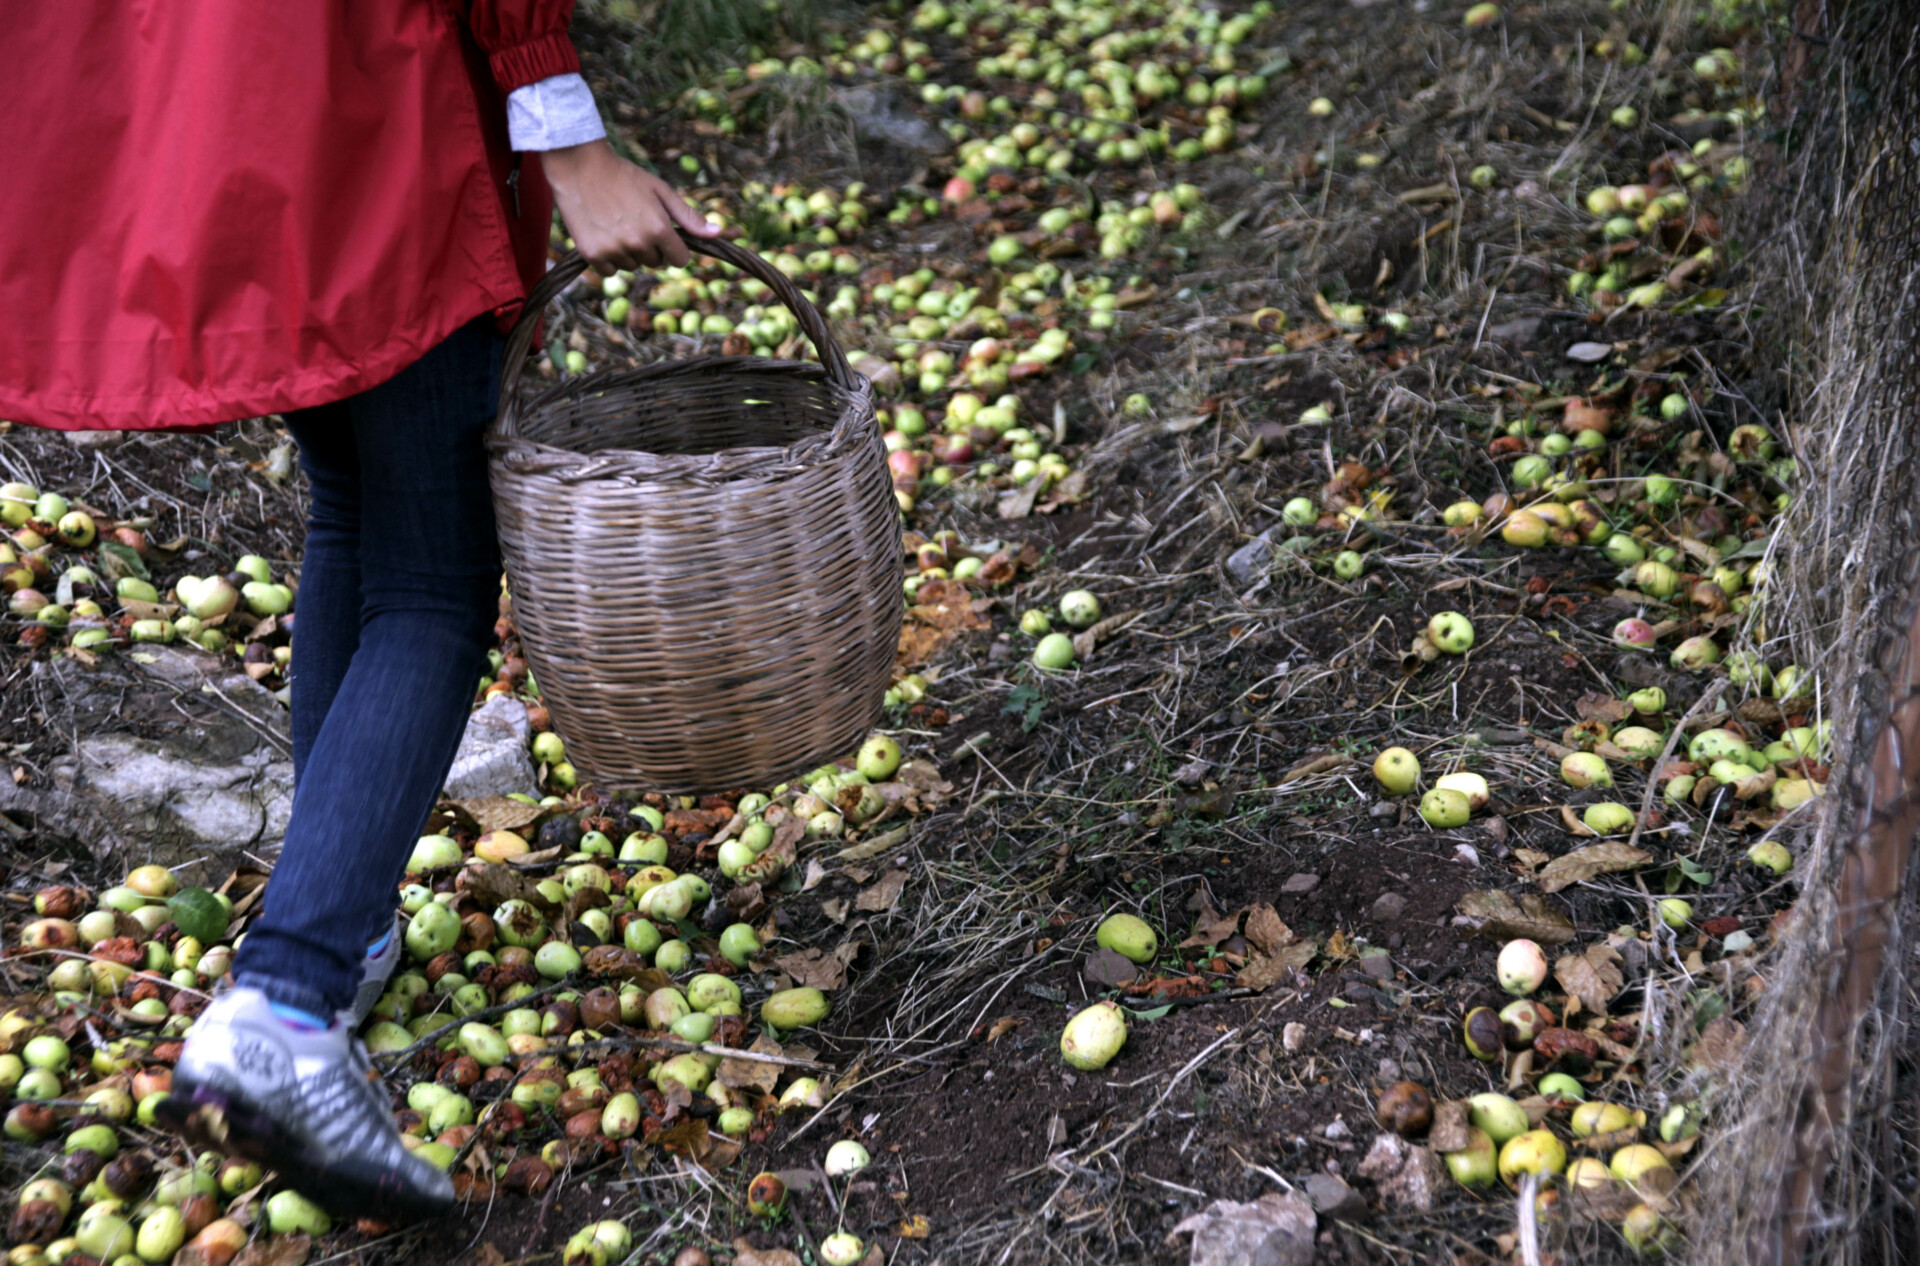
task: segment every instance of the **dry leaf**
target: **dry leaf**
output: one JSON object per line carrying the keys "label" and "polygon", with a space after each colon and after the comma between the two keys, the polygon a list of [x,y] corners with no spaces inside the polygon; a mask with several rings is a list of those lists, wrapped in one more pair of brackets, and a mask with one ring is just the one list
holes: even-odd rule
{"label": "dry leaf", "polygon": [[[726,1057],[714,1075],[724,1085],[738,1089],[753,1088],[770,1095],[777,1084],[781,1066],[760,1061]],[[748,1049],[756,1053],[779,1056],[784,1053],[779,1044],[763,1034]]]}
{"label": "dry leaf", "polygon": [[998,1019],[990,1027],[986,1039],[989,1044],[995,1043],[1002,1037],[1027,1023],[1027,1018],[1010,1016]]}
{"label": "dry leaf", "polygon": [[1593,945],[1580,955],[1569,954],[1556,961],[1554,969],[1555,979],[1568,994],[1577,999],[1588,1010],[1598,1015],[1605,1015],[1607,1005],[1623,986],[1624,980],[1619,954],[1606,945]]}
{"label": "dry leaf", "polygon": [[858,953],[862,943],[857,940],[848,940],[829,953],[814,946],[773,960],[773,965],[793,978],[797,985],[814,987],[826,991],[838,989],[844,984],[847,967]]}
{"label": "dry leaf", "polygon": [[457,890],[467,894],[483,909],[491,911],[510,899],[524,899],[544,914],[551,916],[559,912],[561,908],[539,891],[534,879],[502,864],[490,863],[462,869],[456,879]]}
{"label": "dry leaf", "polygon": [[1634,708],[1624,700],[1606,694],[1588,693],[1575,702],[1575,713],[1583,722],[1596,720],[1612,723],[1624,720],[1633,715]]}
{"label": "dry leaf", "polygon": [[903,890],[908,877],[907,872],[900,870],[889,870],[877,881],[858,895],[855,902],[855,909],[871,912],[886,912],[891,910],[897,902]]}
{"label": "dry leaf", "polygon": [[1529,939],[1543,945],[1556,946],[1572,940],[1575,934],[1573,923],[1538,894],[1528,893],[1515,897],[1503,891],[1483,890],[1466,894],[1455,906],[1461,916],[1471,922],[1476,933],[1495,940]]}
{"label": "dry leaf", "polygon": [[734,1242],[734,1266],[804,1266],[802,1259],[791,1250],[780,1248],[761,1250],[755,1249],[747,1239],[741,1238]]}
{"label": "dry leaf", "polygon": [[492,795],[480,798],[450,801],[451,805],[474,822],[480,831],[501,830],[517,832],[536,821],[546,810],[503,795]]}
{"label": "dry leaf", "polygon": [[1693,1048],[1691,1058],[1694,1064],[1705,1068],[1723,1070],[1732,1068],[1737,1062],[1744,1045],[1745,1027],[1724,1015],[1708,1022]]}
{"label": "dry leaf", "polygon": [[1193,948],[1212,947],[1237,933],[1244,908],[1225,914],[1214,911],[1204,901],[1195,922],[1195,933],[1182,942],[1177,948]]}
{"label": "dry leaf", "polygon": [[252,1240],[233,1260],[232,1266],[302,1266],[309,1256],[311,1244],[310,1237],[303,1233],[282,1235]]}
{"label": "dry leaf", "polygon": [[903,825],[894,829],[842,850],[835,855],[837,860],[864,860],[880,855],[905,842],[910,828]]}
{"label": "dry leaf", "polygon": [[1314,957],[1318,948],[1313,940],[1300,940],[1284,946],[1275,955],[1253,954],[1247,965],[1236,974],[1235,981],[1238,986],[1256,990],[1264,990],[1285,979],[1295,970],[1303,969]]}
{"label": "dry leaf", "polygon": [[1563,825],[1568,832],[1577,838],[1596,838],[1600,833],[1585,825],[1583,819],[1575,814],[1571,806],[1563,804],[1558,808]]}
{"label": "dry leaf", "polygon": [[1649,853],[1620,841],[1603,841],[1554,859],[1536,877],[1536,882],[1543,892],[1556,892],[1572,884],[1591,879],[1600,874],[1632,869],[1651,860]]}
{"label": "dry leaf", "polygon": [[1291,782],[1332,772],[1346,767],[1355,763],[1350,757],[1342,753],[1329,753],[1309,760],[1286,771],[1278,781],[1278,785],[1285,785]]}
{"label": "dry leaf", "polygon": [[1443,1101],[1435,1106],[1427,1140],[1427,1146],[1435,1152],[1444,1153],[1464,1150],[1471,1143],[1469,1104],[1465,1101]]}
{"label": "dry leaf", "polygon": [[1249,943],[1264,954],[1273,955],[1296,940],[1295,936],[1270,904],[1261,903],[1248,908],[1243,932]]}

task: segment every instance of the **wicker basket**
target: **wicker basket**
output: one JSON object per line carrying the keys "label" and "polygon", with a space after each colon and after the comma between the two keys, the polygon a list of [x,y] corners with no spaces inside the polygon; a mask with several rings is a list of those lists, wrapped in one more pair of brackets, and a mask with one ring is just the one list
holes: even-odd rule
{"label": "wicker basket", "polygon": [[903,613],[901,529],[869,383],[853,373],[819,313],[786,277],[752,253],[722,241],[687,238],[689,246],[761,280],[794,312],[823,364],[749,357],[698,358],[569,378],[521,405],[516,390],[535,325],[548,302],[585,269],[577,254],[557,264],[537,286],[509,341],[499,414],[487,441],[500,540],[528,665],[575,767],[598,786],[690,793],[764,785],[853,750],[876,722],[894,662]]}

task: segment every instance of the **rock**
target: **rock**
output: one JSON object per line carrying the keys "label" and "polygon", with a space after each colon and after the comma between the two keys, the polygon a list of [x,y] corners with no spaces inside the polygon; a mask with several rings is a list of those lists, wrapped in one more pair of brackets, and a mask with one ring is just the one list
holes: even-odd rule
{"label": "rock", "polygon": [[1542,324],[1541,317],[1524,317],[1494,325],[1487,330],[1487,340],[1495,343],[1524,345],[1532,343],[1538,338]]}
{"label": "rock", "polygon": [[1303,1185],[1305,1193],[1317,1213],[1328,1218],[1352,1218],[1366,1212],[1366,1199],[1336,1175],[1324,1173],[1315,1173],[1307,1177]]}
{"label": "rock", "polygon": [[1138,966],[1114,950],[1102,948],[1087,957],[1082,966],[1082,974],[1087,980],[1103,987],[1112,988],[1127,985],[1139,976]]}
{"label": "rock", "polygon": [[1351,1131],[1342,1118],[1337,1118],[1322,1129],[1321,1133],[1324,1138],[1337,1141],[1351,1137]]}
{"label": "rock", "polygon": [[1446,1177],[1444,1162],[1435,1152],[1387,1132],[1376,1137],[1367,1155],[1358,1166],[1358,1176],[1376,1183],[1382,1205],[1392,1210],[1424,1213],[1430,1211],[1440,1199]]}
{"label": "rock", "polygon": [[1190,1232],[1193,1237],[1190,1256],[1191,1266],[1312,1266],[1317,1217],[1309,1200],[1298,1193],[1271,1193],[1252,1203],[1217,1201],[1179,1223],[1168,1238]]}
{"label": "rock", "polygon": [[1320,878],[1317,874],[1302,872],[1291,875],[1284,883],[1281,890],[1284,895],[1304,895],[1312,892],[1320,884]]}
{"label": "rock", "polygon": [[1283,1026],[1282,1033],[1283,1050],[1288,1054],[1296,1053],[1304,1046],[1307,1036],[1307,1028],[1299,1022],[1288,1022]]}
{"label": "rock", "polygon": [[525,705],[509,696],[497,695],[469,716],[467,727],[445,785],[445,795],[455,799],[476,799],[491,795],[505,795],[517,792],[538,796],[536,773],[529,750],[530,730]]}
{"label": "rock", "polygon": [[204,860],[204,870],[183,875],[188,882],[217,877],[243,851],[263,856],[279,846],[291,808],[293,781],[287,714],[273,696],[239,670],[233,660],[176,647],[143,646],[97,657],[93,664],[66,657],[34,663],[27,690],[47,732],[68,739],[66,751],[37,753],[49,778],[22,787],[0,779],[0,811],[26,817],[48,841],[100,857],[137,849],[140,860],[172,866]]}
{"label": "rock", "polygon": [[1263,576],[1272,562],[1273,554],[1270,532],[1260,534],[1230,554],[1224,564],[1227,573],[1240,585],[1249,585]]}
{"label": "rock", "polygon": [[1372,903],[1369,912],[1370,919],[1376,924],[1387,925],[1397,922],[1407,906],[1407,898],[1397,893],[1389,892],[1383,894]]}

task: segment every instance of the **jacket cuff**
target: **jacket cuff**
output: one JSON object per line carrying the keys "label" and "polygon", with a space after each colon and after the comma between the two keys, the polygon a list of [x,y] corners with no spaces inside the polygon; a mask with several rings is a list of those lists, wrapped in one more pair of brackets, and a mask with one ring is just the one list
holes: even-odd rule
{"label": "jacket cuff", "polygon": [[578,53],[568,33],[562,31],[494,52],[489,55],[490,69],[502,93],[511,93],[519,88],[558,75],[577,73],[581,69]]}

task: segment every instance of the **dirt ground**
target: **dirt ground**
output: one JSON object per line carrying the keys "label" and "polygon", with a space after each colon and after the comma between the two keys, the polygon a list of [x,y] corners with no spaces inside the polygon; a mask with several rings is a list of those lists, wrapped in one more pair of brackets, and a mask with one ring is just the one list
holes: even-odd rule
{"label": "dirt ground", "polygon": [[[1281,69],[1234,152],[1177,168],[1232,225],[1139,270],[1157,294],[1081,368],[1026,388],[1029,411],[1064,416],[1090,490],[1081,505],[1008,522],[988,499],[930,498],[908,526],[1037,550],[1045,563],[925,667],[939,712],[896,716],[908,755],[931,760],[955,790],[898,845],[781,902],[779,919],[796,944],[862,942],[816,1051],[839,1075],[824,1112],[787,1118],[718,1174],[668,1156],[566,1173],[543,1200],[505,1195],[429,1231],[343,1230],[325,1245],[326,1262],[542,1263],[590,1219],[626,1218],[650,1262],[690,1244],[801,1251],[843,1226],[899,1262],[1185,1262],[1189,1243],[1174,1227],[1215,1200],[1248,1201],[1331,1174],[1357,1194],[1321,1216],[1317,1261],[1504,1261],[1513,1252],[1514,1200],[1441,1182],[1432,1208],[1397,1207],[1360,1173],[1382,1088],[1411,1078],[1446,1100],[1500,1087],[1500,1066],[1473,1059],[1458,1038],[1463,1013],[1504,1003],[1492,966],[1500,939],[1475,934],[1459,903],[1483,890],[1526,891],[1540,861],[1573,848],[1560,807],[1600,797],[1562,786],[1553,752],[1589,697],[1657,683],[1682,714],[1703,680],[1618,651],[1608,631],[1637,608],[1597,550],[1518,550],[1442,527],[1440,507],[1500,491],[1506,472],[1486,441],[1531,401],[1684,370],[1705,404],[1700,418],[1638,431],[1606,452],[1610,475],[1625,481],[1680,448],[1691,429],[1721,437],[1749,417],[1741,386],[1770,371],[1752,358],[1737,306],[1599,318],[1566,298],[1565,278],[1596,244],[1570,195],[1599,181],[1630,181],[1684,135],[1686,61],[1741,34],[1701,30],[1677,7],[1564,3],[1512,5],[1493,32],[1462,29],[1460,5],[1302,0],[1261,25],[1254,41]],[[145,437],[96,456],[20,427],[0,437],[0,458],[22,475],[154,514],[152,535],[297,562],[299,491],[265,476],[279,434],[256,422],[212,437]],[[1237,930],[1162,961],[1156,987],[1122,995],[1134,1018],[1125,1054],[1101,1072],[1074,1072],[1057,1055],[1064,1020],[1112,986],[1087,976],[1095,924],[1111,911],[1139,912],[1174,946],[1209,919],[1265,904],[1318,954],[1257,993],[1234,983],[1249,949]],[[697,153],[706,178],[901,181],[919,173],[897,151],[785,148],[766,158],[758,134],[716,139],[629,84],[617,24],[589,14],[580,23],[590,71],[634,139],[662,163]],[[1281,504],[1318,489],[1353,462],[1393,495],[1394,516],[1352,529],[1370,547],[1366,574],[1348,582],[1281,550],[1259,575],[1234,576],[1226,560],[1263,532],[1282,542]],[[1781,894],[1733,864],[1753,835],[1698,820],[1643,837],[1658,866],[1679,855],[1718,877],[1690,896],[1699,912],[1761,936]],[[1113,613],[1137,613],[1074,673],[1044,677],[1028,666],[1017,615],[1085,586]],[[1495,800],[1466,827],[1437,831],[1373,781],[1372,755],[1392,743],[1412,748],[1428,773],[1481,772]],[[1412,326],[1268,350],[1239,317],[1270,305],[1311,327],[1320,294],[1406,311]],[[1547,898],[1583,939],[1650,928],[1649,872],[1598,877]],[[1479,631],[1471,653],[1407,667],[1403,657],[1428,617],[1461,610]],[[940,222],[875,231],[879,255],[967,263]],[[11,705],[0,716],[16,779],[35,779],[59,742]],[[795,1217],[763,1225],[741,1204],[746,1178],[763,1169],[787,1174]],[[1617,1231],[1596,1221],[1561,1231],[1561,1261],[1624,1258]],[[828,1143],[858,1137],[876,1160],[849,1188],[815,1172]],[[897,904],[846,922],[845,905],[875,875],[897,867],[910,876]],[[30,834],[6,841],[12,890],[30,890],[49,855]],[[1612,1014],[1630,1023],[1654,974],[1632,965]],[[1591,52],[1608,37],[1656,51],[1639,69]],[[4,692],[17,699],[31,655],[9,645]],[[1606,110],[1637,100],[1653,123],[1609,127]],[[1657,1108],[1661,1092],[1631,1074],[1615,1088]],[[1600,366],[1566,358],[1581,340],[1611,343]],[[1490,189],[1464,181],[1481,162],[1499,169]],[[1153,402],[1144,419],[1120,408],[1134,390]],[[1638,808],[1642,777],[1616,792]]]}

